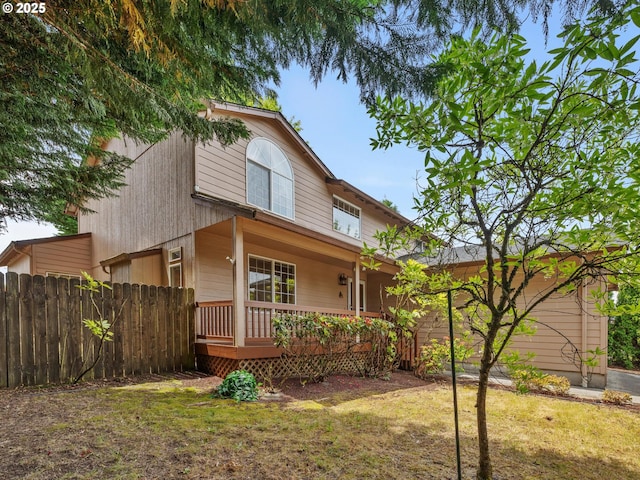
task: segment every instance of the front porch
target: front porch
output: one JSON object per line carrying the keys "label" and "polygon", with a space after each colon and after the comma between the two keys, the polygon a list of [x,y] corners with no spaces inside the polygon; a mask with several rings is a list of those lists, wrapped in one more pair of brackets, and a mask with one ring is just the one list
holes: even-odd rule
{"label": "front porch", "polygon": [[283,353],[272,344],[272,321],[278,314],[316,314],[355,316],[378,318],[387,310],[386,286],[390,285],[398,269],[392,260],[383,259],[380,269],[375,271],[364,269],[361,263],[361,242],[350,237],[335,238],[313,232],[294,224],[259,215],[253,219],[236,217],[200,230],[195,235],[195,285],[197,302],[196,353],[199,368],[221,377],[236,369],[273,364]]}
{"label": "front porch", "polygon": [[[260,378],[268,375],[275,378],[286,375],[284,366],[279,360],[283,351],[273,344],[273,320],[276,316],[285,314],[298,315],[313,314],[347,316],[357,316],[356,311],[328,308],[250,301],[245,301],[241,309],[242,322],[238,325],[233,300],[198,302],[196,308],[196,356],[199,369],[223,378],[233,370],[242,369],[249,370]],[[354,359],[344,358],[344,371],[356,370],[358,365],[351,365]],[[381,312],[360,312],[359,317],[380,318]]]}

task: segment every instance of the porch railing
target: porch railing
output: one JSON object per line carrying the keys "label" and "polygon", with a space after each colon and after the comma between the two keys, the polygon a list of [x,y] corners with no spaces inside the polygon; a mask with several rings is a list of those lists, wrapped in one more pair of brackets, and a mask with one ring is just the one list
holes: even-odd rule
{"label": "porch railing", "polygon": [[231,300],[220,301],[198,302],[196,311],[197,329],[197,337],[221,343],[233,343],[235,328],[233,305]]}
{"label": "porch railing", "polygon": [[[318,313],[324,315],[356,315],[356,311],[319,307],[248,301],[244,302],[246,335],[245,344],[263,344],[271,340],[273,332],[272,319],[278,315],[285,314],[301,315]],[[198,313],[197,317],[199,325],[197,333],[199,338],[220,343],[233,343],[235,328],[235,324],[233,312],[233,303],[230,299],[224,301],[198,302]],[[359,316],[364,316],[372,318],[380,318],[380,312],[360,312]]]}

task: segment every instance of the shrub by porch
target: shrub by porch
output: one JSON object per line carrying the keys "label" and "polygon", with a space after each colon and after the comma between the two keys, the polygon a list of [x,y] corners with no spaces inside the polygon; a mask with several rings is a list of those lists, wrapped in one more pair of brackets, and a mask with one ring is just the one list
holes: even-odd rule
{"label": "shrub by porch", "polygon": [[392,322],[379,318],[361,317],[346,315],[298,314],[282,313],[272,318],[273,342],[276,354],[269,358],[226,359],[202,355],[197,356],[199,368],[222,377],[234,370],[241,369],[249,371],[257,377],[269,383],[274,379],[280,379],[292,377],[318,382],[331,375],[341,373],[368,376],[382,376],[390,372],[397,364],[398,342],[403,336]]}

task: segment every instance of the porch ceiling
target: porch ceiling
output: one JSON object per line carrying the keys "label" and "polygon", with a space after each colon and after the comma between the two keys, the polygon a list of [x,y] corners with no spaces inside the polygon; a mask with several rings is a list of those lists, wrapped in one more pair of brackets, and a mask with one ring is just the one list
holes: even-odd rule
{"label": "porch ceiling", "polygon": [[[360,256],[360,247],[355,245],[342,242],[336,239],[329,239],[322,235],[300,227],[270,223],[261,218],[253,220],[238,218],[243,234],[245,243],[257,244],[270,249],[283,251],[321,262],[328,265],[334,265],[340,267],[350,266]],[[227,220],[201,230],[232,239],[232,220]],[[381,271],[393,275],[397,269],[394,264],[382,262]]]}
{"label": "porch ceiling", "polygon": [[345,266],[345,262],[349,264],[355,261],[354,253],[349,258],[345,258],[343,253],[340,258],[320,252],[311,248],[311,245],[303,246],[290,237],[296,234],[289,234],[287,239],[279,240],[272,238],[266,237],[256,233],[245,232],[244,237],[246,242],[260,245],[275,250],[285,250],[289,253],[318,261],[323,263],[341,267]]}

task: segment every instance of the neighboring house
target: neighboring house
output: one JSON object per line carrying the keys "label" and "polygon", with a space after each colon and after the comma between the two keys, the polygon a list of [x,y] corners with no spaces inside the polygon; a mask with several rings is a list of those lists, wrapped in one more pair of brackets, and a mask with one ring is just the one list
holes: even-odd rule
{"label": "neighboring house", "polygon": [[[91,242],[91,264],[81,266],[98,279],[122,282],[193,287],[197,303],[196,350],[199,367],[222,376],[240,365],[240,361],[280,356],[271,339],[271,317],[280,312],[307,312],[379,315],[384,309],[382,292],[397,270],[392,260],[384,260],[380,271],[364,271],[359,254],[364,242],[374,243],[373,233],[390,225],[405,225],[410,221],[348,183],[335,177],[280,113],[235,105],[216,103],[211,106],[214,115],[241,119],[251,132],[251,138],[223,148],[219,143],[197,144],[176,133],[155,145],[141,145],[125,139],[113,139],[106,146],[135,160],[117,197],[88,202],[85,206],[96,213],[78,215],[79,237]],[[70,275],[81,269],[70,264]]]}
{"label": "neighboring house", "polygon": [[[585,365],[581,365],[575,352],[576,348],[584,358],[590,356],[589,351],[598,348],[606,350],[608,342],[608,317],[599,313],[591,292],[596,289],[608,287],[595,280],[590,282],[584,282],[575,292],[565,295],[555,294],[543,302],[532,312],[533,326],[536,330],[535,335],[526,335],[514,336],[510,349],[519,351],[523,359],[529,351],[536,355],[529,363],[547,372],[565,376],[575,385],[581,385],[583,375],[591,374],[590,386],[603,388],[606,384],[607,362],[607,354],[597,356],[598,365],[590,370]],[[427,260],[419,257],[415,258],[431,265],[440,264],[440,268],[452,271],[455,278],[467,278],[480,274],[485,263],[483,250],[478,247],[457,247],[449,250],[436,259]],[[446,319],[438,319],[435,323],[432,316],[421,324],[417,337],[417,346],[427,342],[429,338],[441,339],[449,336]],[[529,302],[542,295],[554,286],[554,281],[540,275],[530,282],[520,300]],[[480,360],[476,356],[472,361]],[[461,297],[457,303],[463,302]]]}
{"label": "neighboring house", "polygon": [[91,254],[91,232],[82,234],[38,239],[15,241],[11,242],[0,255],[0,266],[6,266],[9,271],[23,274],[50,276],[63,276],[80,278],[82,271],[90,271],[92,267]]}

